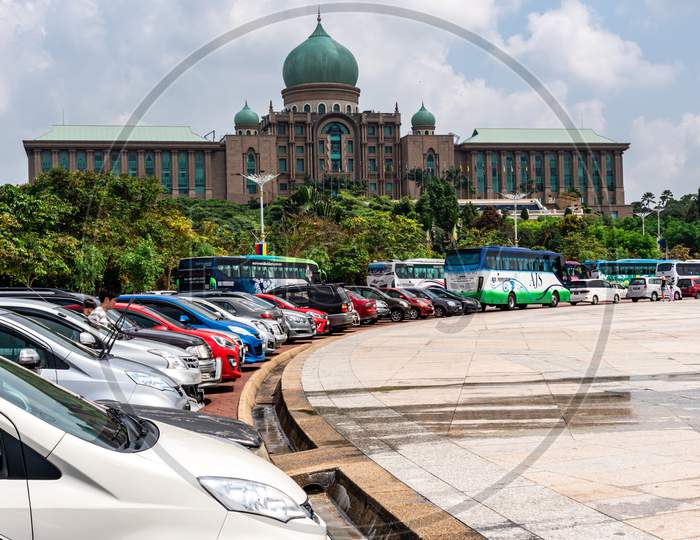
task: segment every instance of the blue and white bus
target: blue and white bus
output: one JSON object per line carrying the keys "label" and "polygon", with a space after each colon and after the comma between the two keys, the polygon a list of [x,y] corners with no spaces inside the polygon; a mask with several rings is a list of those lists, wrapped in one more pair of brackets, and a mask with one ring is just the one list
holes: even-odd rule
{"label": "blue and white bus", "polygon": [[246,292],[253,294],[264,293],[277,287],[285,285],[320,282],[319,267],[313,260],[269,255],[241,255],[239,256],[214,256],[185,258],[180,260],[177,276],[177,289],[181,292],[220,290],[231,290]]}
{"label": "blue and white bus", "polygon": [[615,261],[599,260],[588,260],[584,261],[584,265],[593,279],[601,279],[627,287],[630,280],[639,277],[656,277],[658,263],[663,263],[668,261],[655,259],[620,259]]}
{"label": "blue and white bus", "polygon": [[556,307],[561,301],[570,302],[570,292],[564,285],[564,258],[560,254],[549,251],[534,251],[530,249],[498,246],[483,247],[452,250],[448,251],[445,262],[445,278],[446,288],[466,297],[476,298],[481,302],[483,311],[487,306],[494,306],[508,310],[516,307],[523,308],[530,304],[538,304]]}
{"label": "blue and white bus", "polygon": [[419,287],[444,286],[444,259],[437,259],[418,258],[416,259],[374,261],[368,264],[367,286],[382,288],[393,287]]}

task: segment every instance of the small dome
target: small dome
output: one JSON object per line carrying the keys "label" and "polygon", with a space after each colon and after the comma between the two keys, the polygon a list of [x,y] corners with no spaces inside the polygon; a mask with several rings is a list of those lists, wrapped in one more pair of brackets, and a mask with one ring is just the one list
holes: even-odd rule
{"label": "small dome", "polygon": [[234,119],[234,123],[236,127],[253,127],[257,128],[260,122],[259,117],[248,105],[246,100],[244,107],[235,115]]}
{"label": "small dome", "polygon": [[433,128],[434,130],[436,120],[434,115],[429,111],[425,107],[422,102],[420,109],[412,116],[411,123],[413,128]]}
{"label": "small dome", "polygon": [[286,87],[294,86],[307,83],[322,83],[326,82],[339,83],[356,86],[359,71],[357,61],[348,49],[331,38],[322,27],[319,16],[315,31],[302,43],[292,50],[286,58],[283,67],[283,77]]}

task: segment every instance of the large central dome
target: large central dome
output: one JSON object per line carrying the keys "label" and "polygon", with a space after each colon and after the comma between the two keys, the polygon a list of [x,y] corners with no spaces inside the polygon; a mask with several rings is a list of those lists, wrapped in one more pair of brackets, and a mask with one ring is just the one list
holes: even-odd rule
{"label": "large central dome", "polygon": [[283,77],[286,87],[290,87],[308,83],[340,83],[352,86],[356,85],[358,77],[358,65],[353,55],[348,49],[331,38],[322,27],[319,17],[315,31],[302,43],[290,52],[285,60],[283,68]]}

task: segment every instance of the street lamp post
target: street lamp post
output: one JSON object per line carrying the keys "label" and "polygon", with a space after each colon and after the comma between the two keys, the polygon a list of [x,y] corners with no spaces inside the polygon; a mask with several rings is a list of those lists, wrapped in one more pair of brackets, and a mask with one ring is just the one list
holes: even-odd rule
{"label": "street lamp post", "polygon": [[258,185],[260,192],[260,222],[261,236],[260,240],[263,244],[265,241],[264,218],[264,185],[278,176],[278,174],[266,174],[262,172],[249,175],[240,175],[245,179],[253,182]]}
{"label": "street lamp post", "polygon": [[498,193],[504,198],[513,201],[514,207],[514,239],[515,247],[518,247],[518,232],[517,209],[517,205],[518,201],[523,199],[528,196],[528,193],[522,193],[517,191],[513,193]]}
{"label": "street lamp post", "polygon": [[645,234],[645,218],[649,216],[652,212],[647,210],[635,213],[634,215],[641,218],[642,222],[642,227],[643,237]]}
{"label": "street lamp post", "polygon": [[[660,244],[661,240],[660,225],[660,214],[665,208],[661,206],[657,206],[652,210],[657,213],[657,244]],[[668,248],[666,245],[666,249],[665,258],[668,258]]]}

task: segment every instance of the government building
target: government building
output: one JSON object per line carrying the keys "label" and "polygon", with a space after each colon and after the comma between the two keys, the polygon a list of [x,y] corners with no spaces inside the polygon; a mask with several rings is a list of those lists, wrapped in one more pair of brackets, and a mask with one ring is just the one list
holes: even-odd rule
{"label": "government building", "polygon": [[418,197],[424,177],[443,176],[454,184],[459,199],[494,200],[502,193],[520,192],[537,199],[546,207],[563,208],[575,201],[614,216],[630,214],[624,198],[623,153],[630,144],[615,142],[590,130],[490,128],[470,129],[471,136],[459,142],[454,134],[439,133],[437,120],[424,104],[417,104],[408,133],[401,135],[402,120],[398,105],[390,112],[376,112],[360,105],[359,70],[356,59],[348,49],[332,39],[322,26],[320,15],[314,32],[288,55],[283,66],[282,110],[275,111],[271,100],[268,112],[261,117],[246,104],[235,114],[232,132],[212,141],[183,126],[55,125],[44,135],[23,142],[28,160],[28,179],[57,166],[70,170],[90,170],[159,178],[165,191],[173,196],[226,199],[243,204],[259,197],[258,186],[243,176],[263,172],[279,175],[264,187],[266,199],[292,193],[295,188],[309,181],[330,190],[353,187],[371,195],[386,195],[393,198]]}

